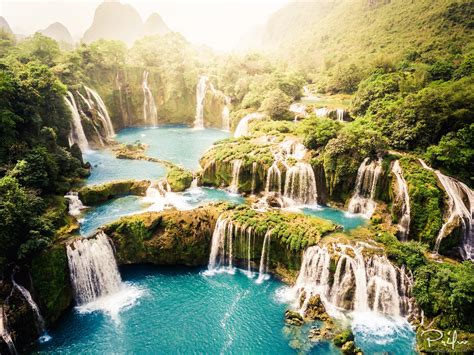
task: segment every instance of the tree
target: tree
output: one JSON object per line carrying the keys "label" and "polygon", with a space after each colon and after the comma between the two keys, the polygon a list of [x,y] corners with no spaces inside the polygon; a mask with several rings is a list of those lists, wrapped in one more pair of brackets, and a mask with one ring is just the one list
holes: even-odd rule
{"label": "tree", "polygon": [[280,89],[276,89],[269,92],[265,97],[263,101],[260,109],[268,115],[273,119],[278,120],[286,120],[292,118],[289,108],[292,101],[293,100]]}

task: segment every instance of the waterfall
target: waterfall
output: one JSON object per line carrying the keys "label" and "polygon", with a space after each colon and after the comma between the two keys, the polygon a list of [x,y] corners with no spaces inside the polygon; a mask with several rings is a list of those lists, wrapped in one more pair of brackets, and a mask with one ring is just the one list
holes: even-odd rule
{"label": "waterfall", "polygon": [[299,116],[304,118],[308,116],[306,110],[307,110],[307,106],[305,104],[294,102],[296,103],[292,103],[289,108],[289,111],[295,114],[295,122]]}
{"label": "waterfall", "polygon": [[69,138],[70,142],[68,143],[76,143],[83,153],[89,151],[89,144],[86,136],[84,132],[81,119],[75,99],[72,93],[69,90],[67,93],[67,97],[65,97],[65,102],[72,115],[72,127]]}
{"label": "waterfall", "polygon": [[225,99],[225,104],[222,111],[222,129],[225,131],[230,131],[230,110],[229,108],[231,100],[230,98],[226,96]]}
{"label": "waterfall", "polygon": [[252,173],[251,190],[251,194],[254,195],[256,187],[257,171],[257,162],[253,162],[252,165]]}
{"label": "waterfall", "polygon": [[100,231],[94,238],[77,240],[67,246],[67,253],[71,279],[75,294],[75,300],[80,305],[88,303],[98,298],[115,293],[120,291],[122,287],[122,282],[115,259],[112,247],[106,234]]}
{"label": "waterfall", "polygon": [[207,89],[208,78],[204,76],[200,76],[196,89],[196,115],[195,117],[194,128],[199,129],[204,129],[204,101]]}
{"label": "waterfall", "polygon": [[300,204],[313,204],[317,202],[317,190],[314,172],[310,164],[303,162],[298,162],[286,171],[286,176],[284,190],[284,196]]}
{"label": "waterfall", "polygon": [[42,316],[38,306],[34,301],[30,293],[27,289],[20,285],[15,282],[13,278],[12,279],[13,287],[17,289],[23,296],[26,301],[27,301],[34,313],[36,318],[36,325],[38,329],[39,334],[43,334],[44,333],[46,329],[45,322],[44,318]]}
{"label": "waterfall", "polygon": [[369,158],[366,158],[359,167],[356,180],[356,184],[354,193],[349,203],[348,211],[352,213],[359,213],[363,215],[367,218],[371,217],[376,207],[375,198],[377,183],[379,177],[382,170],[381,159],[370,162]]}
{"label": "waterfall", "polygon": [[474,260],[474,191],[470,189],[467,185],[453,178],[446,176],[439,171],[433,169],[427,165],[421,158],[420,162],[424,168],[434,172],[448,196],[448,217],[439,232],[435,244],[434,253],[437,254],[442,240],[449,234],[449,228],[452,226],[456,219],[460,220],[462,231],[462,244],[460,247],[462,257],[466,260]]}
{"label": "waterfall", "polygon": [[253,277],[252,268],[251,270],[252,250],[253,250],[252,245],[252,227],[248,227],[246,230],[247,240],[247,276],[249,277]]}
{"label": "waterfall", "polygon": [[281,189],[282,181],[281,172],[276,161],[275,161],[269,169],[268,168],[266,183],[266,188],[265,190],[267,195],[270,191],[274,191],[278,193],[278,195],[281,195]]}
{"label": "waterfall", "polygon": [[232,222],[221,215],[217,221],[213,232],[211,245],[211,249],[208,266],[207,274],[211,275],[221,270],[226,270],[233,273],[233,255],[232,242],[234,229],[237,230]]}
{"label": "waterfall", "polygon": [[315,113],[317,117],[328,117],[329,113],[329,111],[328,109],[323,107],[324,108],[321,108],[314,110],[314,114]]}
{"label": "waterfall", "polygon": [[304,145],[293,139],[288,139],[279,144],[280,147],[283,151],[286,156],[289,157],[293,158],[297,160],[302,160],[305,156],[307,152],[307,151]]}
{"label": "waterfall", "polygon": [[242,164],[242,160],[238,159],[232,161],[232,181],[230,186],[229,187],[229,191],[232,193],[238,193],[239,189],[239,183],[240,171]]}
{"label": "waterfall", "polygon": [[338,108],[336,111],[337,122],[338,121],[339,121],[343,122],[344,120],[344,109]]}
{"label": "waterfall", "polygon": [[145,70],[143,73],[143,78],[142,87],[144,95],[143,110],[143,118],[146,124],[150,118],[152,126],[158,126],[158,118],[157,109],[153,95],[148,85],[148,80],[149,72]]}
{"label": "waterfall", "polygon": [[105,104],[99,94],[94,90],[84,85],[84,87],[87,93],[91,99],[95,103],[97,107],[97,113],[103,124],[106,134],[106,138],[112,138],[115,134],[111,119],[106,108]]}
{"label": "waterfall", "polygon": [[8,329],[7,320],[4,307],[2,304],[0,307],[0,335],[8,347],[11,354],[17,354],[17,352],[15,346]]}
{"label": "waterfall", "polygon": [[[251,226],[241,226],[234,222],[229,218],[222,215],[218,218],[212,235],[211,248],[209,258],[208,267],[204,274],[211,275],[222,272],[234,274],[236,259],[244,269],[244,273],[251,278],[255,275],[252,271],[252,264],[257,236]],[[267,231],[264,237],[260,257],[258,283],[262,282],[268,278],[270,256],[269,255],[270,251],[271,231]]]}
{"label": "waterfall", "polygon": [[234,137],[236,138],[249,135],[248,129],[249,123],[252,120],[256,120],[261,119],[265,116],[263,114],[258,112],[254,112],[254,113],[249,114],[242,118],[239,122],[236,128],[234,133]]}
{"label": "waterfall", "polygon": [[67,193],[64,197],[68,200],[69,204],[68,209],[68,213],[72,216],[76,216],[80,215],[81,211],[81,210],[85,208],[82,202],[79,198],[79,196],[77,192],[72,192],[72,191]]}
{"label": "waterfall", "polygon": [[267,273],[269,269],[269,254],[270,250],[271,234],[271,230],[268,230],[265,235],[264,238],[261,255],[259,269],[259,275],[256,282],[261,284],[264,280],[268,279],[268,277]]}
{"label": "waterfall", "polygon": [[[412,299],[411,295],[412,277],[406,273],[404,268],[398,270],[385,256],[373,255],[364,258],[362,252],[364,248],[335,244],[333,250],[340,250],[331,255],[326,247],[313,246],[308,248],[304,253],[301,268],[295,285],[292,290],[297,299],[297,306],[303,314],[305,312],[311,297],[318,294],[323,302],[328,313],[336,317],[342,315],[344,311],[365,312],[369,311],[395,317],[408,315],[411,310]],[[330,266],[333,259],[336,265],[335,271],[332,275]]]}
{"label": "waterfall", "polygon": [[406,241],[408,239],[410,228],[410,202],[409,198],[408,187],[403,175],[403,173],[398,159],[392,165],[392,173],[395,175],[397,183],[397,190],[394,203],[400,206],[400,216],[398,222],[398,228],[401,241]]}

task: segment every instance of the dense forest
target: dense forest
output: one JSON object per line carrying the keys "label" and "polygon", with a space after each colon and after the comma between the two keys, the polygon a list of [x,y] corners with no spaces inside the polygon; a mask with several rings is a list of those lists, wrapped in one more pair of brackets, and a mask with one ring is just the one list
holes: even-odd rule
{"label": "dense forest", "polygon": [[[437,242],[437,235],[445,221],[450,202],[435,173],[419,165],[418,158],[434,169],[465,184],[472,191],[474,184],[474,71],[473,1],[358,0],[354,1],[292,1],[272,16],[264,28],[255,33],[253,43],[240,43],[247,53],[217,54],[208,48],[194,46],[178,33],[167,30],[129,42],[110,39],[88,40],[74,46],[66,46],[40,32],[19,41],[5,26],[0,33],[0,267],[3,280],[0,295],[4,301],[10,292],[6,285],[13,275],[30,275],[48,322],[54,323],[68,306],[64,289],[60,289],[64,271],[52,270],[64,261],[62,254],[48,264],[41,256],[48,255],[78,230],[78,221],[68,213],[67,193],[81,188],[94,167],[84,159],[79,144],[70,140],[73,118],[67,97],[77,101],[85,134],[93,150],[115,144],[106,124],[97,119],[100,113],[79,98],[89,95],[91,87],[102,97],[115,131],[128,127],[144,125],[147,117],[143,103],[144,79],[156,98],[156,120],[161,124],[194,124],[197,103],[196,89],[203,75],[212,89],[206,92],[203,111],[207,127],[220,128],[222,107],[230,107],[230,130],[234,132],[245,115],[260,112],[264,118],[249,123],[249,135],[218,141],[201,159],[200,183],[217,187],[232,185],[232,161],[241,160],[243,172],[236,191],[249,195],[257,188],[264,192],[266,170],[273,165],[273,140],[262,145],[258,137],[273,136],[278,142],[296,136],[308,151],[308,161],[324,188],[318,195],[318,202],[345,208],[352,194],[361,164],[365,158],[382,161],[382,186],[378,186],[376,194],[381,207],[371,217],[369,226],[360,230],[358,237],[373,240],[383,246],[390,261],[414,275],[413,292],[417,305],[437,329],[458,329],[466,337],[473,340],[474,284],[474,265],[459,252],[460,224],[453,223],[439,247],[443,260],[434,260],[430,253]],[[271,229],[289,252],[300,253],[328,233],[336,233],[337,229],[311,221],[311,236],[277,213],[259,221],[253,210],[237,209],[232,216],[235,223],[263,230]],[[400,217],[390,176],[390,165],[399,162],[407,184],[411,210],[410,234],[406,242],[393,227]],[[168,179],[186,180],[177,190],[185,190],[197,174],[173,166]],[[111,232],[118,236],[139,234],[143,240],[150,236],[138,226],[111,225]],[[309,102],[300,117],[290,110],[291,104],[319,94],[328,102]],[[344,109],[344,120],[318,116],[317,109]],[[22,328],[16,336],[27,344],[34,337]],[[257,169],[260,179],[250,185],[251,169]],[[297,161],[290,159],[286,162],[291,168]]]}

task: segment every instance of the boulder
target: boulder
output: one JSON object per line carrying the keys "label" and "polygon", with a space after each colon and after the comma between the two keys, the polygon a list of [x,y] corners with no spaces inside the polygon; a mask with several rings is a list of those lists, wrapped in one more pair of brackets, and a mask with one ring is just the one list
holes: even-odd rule
{"label": "boulder", "polygon": [[297,326],[301,326],[304,324],[304,320],[300,313],[296,311],[291,310],[287,310],[285,313],[285,323],[290,325]]}

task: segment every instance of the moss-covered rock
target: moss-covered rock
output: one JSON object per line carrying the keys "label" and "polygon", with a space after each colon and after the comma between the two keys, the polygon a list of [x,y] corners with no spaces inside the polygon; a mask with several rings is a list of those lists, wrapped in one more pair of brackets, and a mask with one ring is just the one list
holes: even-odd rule
{"label": "moss-covered rock", "polygon": [[177,192],[181,192],[185,190],[190,187],[193,180],[193,173],[190,171],[183,168],[176,166],[174,166],[170,168],[169,167],[166,178],[170,186],[172,191]]}
{"label": "moss-covered rock", "polygon": [[123,181],[114,181],[109,183],[98,185],[92,185],[83,187],[78,191],[80,199],[86,205],[92,206],[101,203],[118,196],[128,195],[132,194],[133,195],[144,196],[146,191],[150,184],[150,181],[144,180],[127,180]]}
{"label": "moss-covered rock", "polygon": [[54,323],[67,308],[69,308],[73,300],[73,294],[69,276],[68,261],[65,245],[58,242],[34,258],[31,265],[31,276],[33,288],[36,295],[39,306],[45,319],[49,324]]}
{"label": "moss-covered rock", "polygon": [[157,213],[147,213],[123,218],[105,227],[105,231],[113,241],[116,249],[116,257],[119,264],[151,263],[159,265],[180,265],[199,266],[206,265],[209,258],[211,243],[211,239],[215,223],[220,213],[219,206],[210,205],[189,211],[170,210]]}

